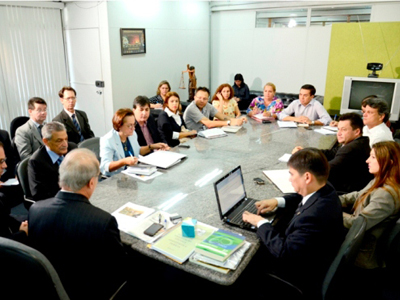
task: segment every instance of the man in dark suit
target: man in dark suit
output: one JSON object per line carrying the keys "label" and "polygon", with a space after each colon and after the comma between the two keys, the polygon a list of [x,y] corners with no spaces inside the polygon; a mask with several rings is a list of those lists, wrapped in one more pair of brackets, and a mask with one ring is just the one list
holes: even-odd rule
{"label": "man in dark suit", "polygon": [[[363,121],[359,115],[355,113],[348,113],[343,115],[339,119],[338,126],[337,139],[339,144],[330,150],[322,150],[329,162],[330,168],[330,172],[328,180],[335,188],[339,193],[347,193],[361,190],[373,179],[373,175],[369,171],[366,161],[370,154],[369,138],[362,135]],[[301,147],[295,147],[293,153],[303,148]]]}
{"label": "man in dark suit", "polygon": [[25,124],[17,128],[15,136],[14,141],[19,153],[21,161],[22,160],[32,155],[39,147],[43,145],[41,133],[41,129],[45,123],[45,120],[47,116],[47,105],[44,99],[37,97],[32,97],[28,102],[28,110],[30,118]]}
{"label": "man in dark suit", "polygon": [[[243,220],[258,227],[257,234],[266,248],[265,263],[282,277],[299,286],[312,298],[320,293],[322,280],[329,266],[337,252],[343,239],[343,222],[341,205],[338,197],[333,187],[327,183],[329,171],[329,165],[327,160],[320,150],[312,148],[307,148],[293,154],[288,163],[291,183],[297,194],[292,194],[279,198],[260,201],[256,203],[259,213],[264,213],[279,207],[277,214],[283,212],[282,219],[274,226],[260,215],[247,212],[243,213]],[[285,223],[285,219],[290,221]]]}
{"label": "man in dark suit", "polygon": [[58,122],[49,122],[43,127],[42,132],[44,145],[35,152],[31,157],[28,163],[28,173],[29,185],[32,196],[35,201],[46,199],[55,196],[60,189],[58,182],[58,172],[59,166],[68,150],[68,137],[64,125]]}
{"label": "man in dark suit", "polygon": [[89,123],[88,118],[85,112],[80,110],[75,110],[76,100],[76,91],[71,87],[64,86],[59,92],[60,100],[63,105],[64,109],[52,120],[62,123],[66,128],[69,141],[77,144],[86,139],[94,137],[94,134],[91,129]]}
{"label": "man in dark suit", "polygon": [[169,148],[166,141],[162,139],[158,131],[158,129],[154,119],[150,114],[150,103],[149,99],[145,96],[138,96],[134,99],[133,106],[133,110],[136,121],[135,130],[137,134],[138,138],[138,142],[140,146],[150,146],[151,144],[158,143],[164,144],[162,150],[168,150]]}
{"label": "man in dark suit", "polygon": [[90,204],[89,200],[97,185],[99,173],[99,164],[94,154],[89,149],[75,149],[65,158],[60,166],[60,181],[61,189],[54,198],[37,202],[31,206],[29,213],[29,240],[32,246],[44,254],[54,266],[68,294],[71,299],[108,299],[126,279],[125,270],[127,270],[127,257],[121,241],[116,219],[110,214]]}

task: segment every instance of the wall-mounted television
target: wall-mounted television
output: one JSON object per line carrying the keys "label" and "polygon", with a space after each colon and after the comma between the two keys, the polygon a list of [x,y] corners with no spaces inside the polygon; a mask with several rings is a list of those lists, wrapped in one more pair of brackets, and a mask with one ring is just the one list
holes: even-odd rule
{"label": "wall-mounted television", "polygon": [[342,98],[341,103],[340,114],[351,112],[357,112],[361,113],[361,103],[364,98],[370,95],[376,95],[384,100],[388,103],[390,111],[390,121],[395,122],[399,120],[400,112],[400,79],[378,78],[356,77],[346,76],[344,80]]}

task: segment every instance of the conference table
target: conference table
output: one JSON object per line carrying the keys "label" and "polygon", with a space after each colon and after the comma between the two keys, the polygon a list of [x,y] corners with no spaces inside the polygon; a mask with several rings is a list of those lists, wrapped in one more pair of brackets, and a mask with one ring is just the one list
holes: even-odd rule
{"label": "conference table", "polygon": [[[188,155],[186,159],[170,168],[165,170],[159,170],[162,175],[145,182],[120,173],[99,183],[91,199],[91,203],[111,213],[126,203],[130,202],[152,208],[161,209],[169,213],[177,213],[183,217],[192,217],[204,223],[244,235],[251,244],[237,270],[224,274],[197,265],[188,261],[181,265],[173,261],[161,254],[148,248],[146,243],[121,231],[121,241],[130,246],[136,251],[177,268],[209,280],[221,285],[230,285],[234,283],[253,257],[260,245],[256,233],[227,225],[220,220],[213,184],[218,179],[239,165],[242,169],[247,196],[259,200],[283,195],[281,191],[263,175],[263,170],[272,170],[287,169],[286,163],[278,160],[284,153],[290,153],[295,146],[310,147],[325,149],[332,147],[336,141],[336,135],[323,135],[312,130],[301,127],[295,128],[280,128],[276,122],[265,124],[260,123],[252,119],[248,119],[248,123],[236,133],[228,133],[227,137],[208,139],[198,137],[185,142],[190,148],[176,147],[170,150]],[[253,179],[258,177],[265,180],[265,185],[257,185]]]}

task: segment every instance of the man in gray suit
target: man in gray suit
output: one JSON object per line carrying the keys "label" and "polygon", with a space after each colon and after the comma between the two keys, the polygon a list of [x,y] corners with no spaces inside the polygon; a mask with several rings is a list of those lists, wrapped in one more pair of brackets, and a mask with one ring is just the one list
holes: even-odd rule
{"label": "man in gray suit", "polygon": [[16,130],[15,141],[21,160],[32,155],[39,147],[43,145],[41,133],[41,129],[45,123],[45,120],[47,116],[47,105],[44,99],[37,97],[32,97],[28,102],[28,110],[30,118],[25,124],[21,126]]}

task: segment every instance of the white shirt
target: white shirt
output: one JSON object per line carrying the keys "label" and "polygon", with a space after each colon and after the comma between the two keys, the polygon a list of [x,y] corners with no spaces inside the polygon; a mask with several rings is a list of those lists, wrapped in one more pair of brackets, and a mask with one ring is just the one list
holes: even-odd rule
{"label": "white shirt", "polygon": [[[179,114],[178,115],[178,110],[175,114],[171,111],[170,111],[168,107],[167,107],[163,110],[167,113],[168,117],[172,117],[176,123],[180,126],[182,126],[181,118]],[[173,132],[172,139],[176,139],[175,140],[179,139],[179,132]]]}
{"label": "white shirt", "polygon": [[369,144],[372,149],[372,145],[378,142],[387,141],[394,141],[392,134],[392,133],[385,123],[382,123],[370,129],[366,126],[363,127],[363,136],[365,136],[369,137]]}

